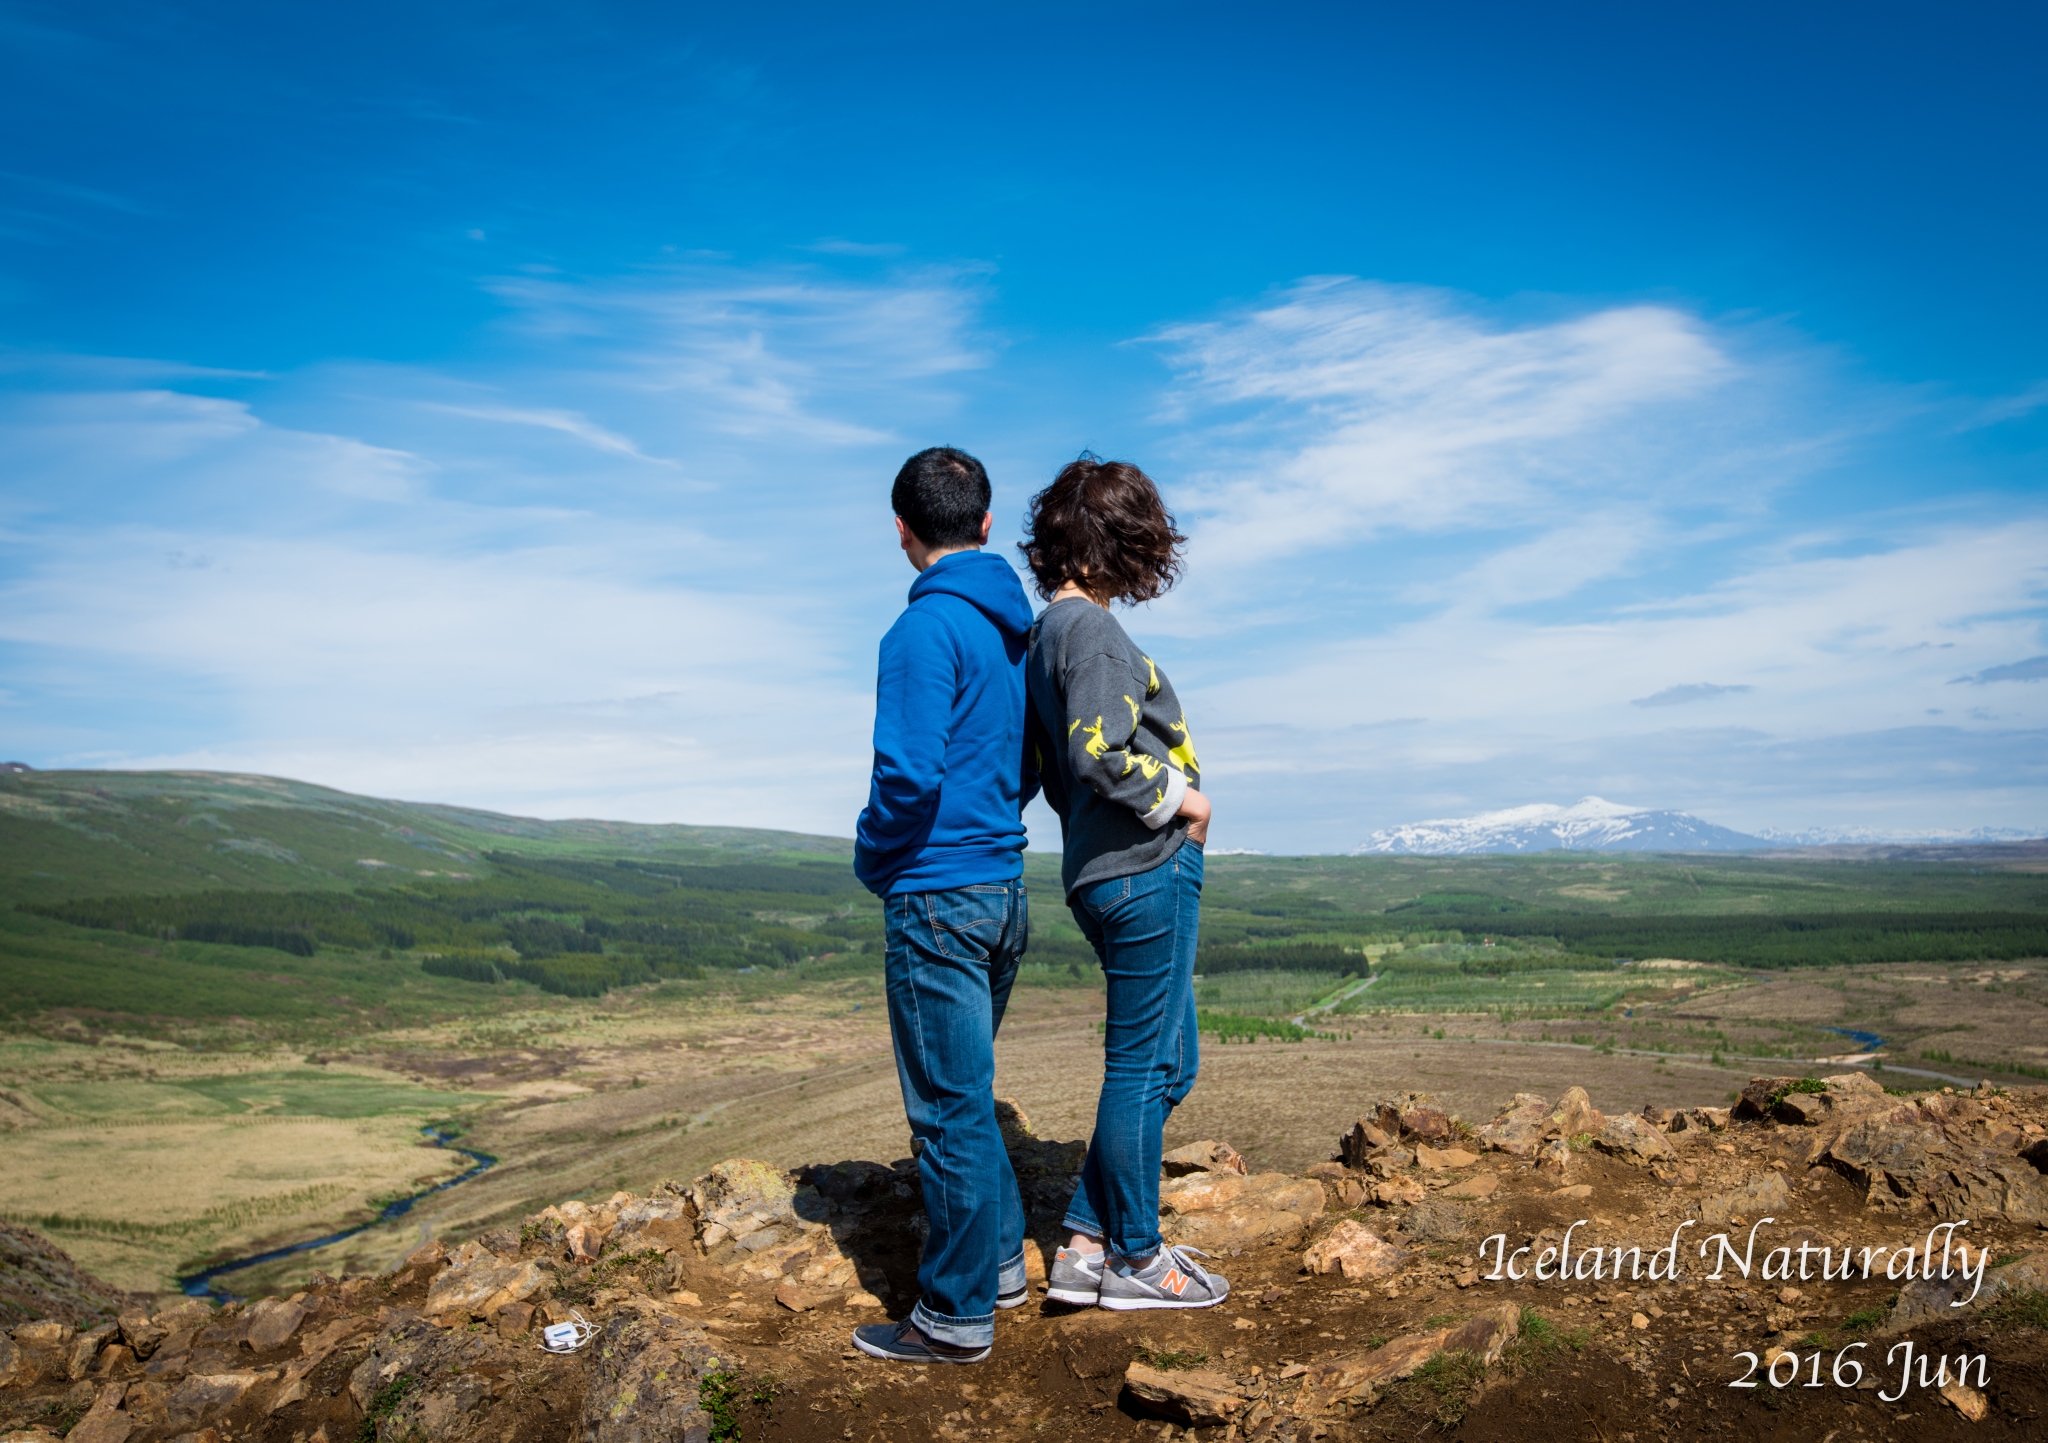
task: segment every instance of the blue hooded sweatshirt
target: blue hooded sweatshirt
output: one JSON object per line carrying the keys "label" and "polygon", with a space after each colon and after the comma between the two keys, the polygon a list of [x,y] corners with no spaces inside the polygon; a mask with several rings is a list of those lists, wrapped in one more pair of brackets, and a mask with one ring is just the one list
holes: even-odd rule
{"label": "blue hooded sweatshirt", "polygon": [[1021,877],[1024,827],[1025,638],[1034,618],[1017,574],[1006,560],[990,553],[964,550],[939,558],[921,573],[909,591],[909,605],[881,642],[870,798],[857,824],[856,876],[877,895],[942,890]]}

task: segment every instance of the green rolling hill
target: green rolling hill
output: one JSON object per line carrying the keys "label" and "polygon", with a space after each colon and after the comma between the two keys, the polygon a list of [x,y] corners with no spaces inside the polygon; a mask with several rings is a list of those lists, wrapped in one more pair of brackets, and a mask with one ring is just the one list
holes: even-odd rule
{"label": "green rolling hill", "polygon": [[57,900],[122,893],[156,893],[226,889],[351,889],[379,876],[492,874],[484,854],[497,849],[553,858],[630,857],[679,862],[851,857],[851,841],[782,831],[583,820],[547,821],[450,806],[374,799],[288,779],[234,773],[79,771],[0,773],[0,902]]}

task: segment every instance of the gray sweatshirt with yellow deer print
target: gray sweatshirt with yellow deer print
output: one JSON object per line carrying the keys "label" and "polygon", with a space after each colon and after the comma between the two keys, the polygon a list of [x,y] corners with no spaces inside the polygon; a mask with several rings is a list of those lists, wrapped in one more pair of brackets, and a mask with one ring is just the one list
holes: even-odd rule
{"label": "gray sweatshirt with yellow deer print", "polygon": [[1028,700],[1026,757],[1050,806],[1061,817],[1064,841],[1062,877],[1068,899],[1089,883],[1146,872],[1168,859],[1183,842],[1188,821],[1176,815],[1189,785],[1199,786],[1200,772],[1184,713],[1169,683],[1108,610],[1083,599],[1066,599],[1047,606],[1030,631],[1025,672]]}

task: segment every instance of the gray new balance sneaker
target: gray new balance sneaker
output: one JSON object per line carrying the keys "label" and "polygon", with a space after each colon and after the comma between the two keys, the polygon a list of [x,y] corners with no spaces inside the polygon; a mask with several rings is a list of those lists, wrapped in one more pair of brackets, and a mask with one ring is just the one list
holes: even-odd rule
{"label": "gray new balance sneaker", "polygon": [[1199,1249],[1163,1245],[1144,1266],[1134,1268],[1129,1260],[1118,1258],[1103,1269],[1098,1303],[1108,1310],[1127,1310],[1210,1307],[1226,1299],[1229,1291],[1228,1281],[1193,1262],[1190,1255],[1208,1256]]}
{"label": "gray new balance sneaker", "polygon": [[1106,1254],[1100,1251],[1090,1253],[1061,1247],[1056,1252],[1053,1265],[1049,1273],[1047,1299],[1072,1305],[1091,1306],[1097,1302],[1103,1279],[1103,1267]]}

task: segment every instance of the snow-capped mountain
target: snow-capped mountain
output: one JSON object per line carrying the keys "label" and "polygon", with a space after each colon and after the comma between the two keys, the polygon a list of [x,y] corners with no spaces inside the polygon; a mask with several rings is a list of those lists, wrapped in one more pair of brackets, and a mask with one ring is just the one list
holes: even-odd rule
{"label": "snow-capped mountain", "polygon": [[1376,831],[1351,854],[1396,853],[1436,855],[1497,852],[1527,852],[1560,849],[1608,851],[1696,851],[1753,849],[1772,845],[1762,839],[1708,823],[1682,812],[1628,806],[1589,796],[1572,805],[1538,804],[1484,813],[1469,818],[1428,820]]}

